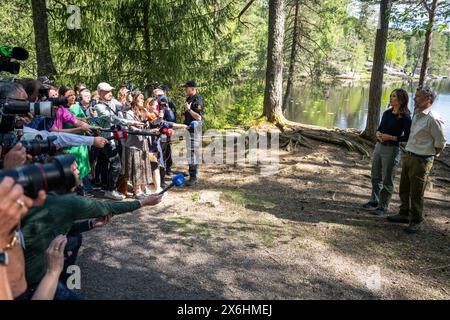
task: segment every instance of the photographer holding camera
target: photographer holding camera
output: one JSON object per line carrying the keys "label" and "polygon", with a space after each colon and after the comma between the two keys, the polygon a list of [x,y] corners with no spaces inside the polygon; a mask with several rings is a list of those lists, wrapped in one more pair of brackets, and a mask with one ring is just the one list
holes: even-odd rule
{"label": "photographer holding camera", "polygon": [[[82,220],[100,218],[132,212],[146,206],[151,206],[156,205],[161,202],[163,195],[151,195],[144,199],[127,202],[101,201],[79,196],[75,194],[57,195],[53,193],[49,193],[43,205],[30,210],[28,214],[22,221],[22,229],[26,245],[25,253],[26,271],[26,276],[29,287],[29,293],[34,293],[39,283],[45,274],[47,269],[46,250],[49,244],[56,234],[67,234],[71,232],[78,221]],[[60,297],[72,299],[73,298],[79,298],[65,286],[65,284],[60,283],[57,289],[56,298]],[[71,169],[75,176],[78,177],[78,171],[76,162],[73,162]],[[47,222],[52,220],[52,224]]]}
{"label": "photographer holding camera", "polygon": [[21,249],[16,247],[17,239],[17,227],[21,219],[27,212],[29,207],[31,207],[31,200],[23,195],[23,188],[19,185],[14,183],[13,178],[5,178],[0,184],[0,280],[0,299],[12,299],[14,295],[25,291],[26,287],[26,283],[23,274],[24,267],[23,264],[23,254]]}
{"label": "photographer holding camera", "polygon": [[0,300],[24,299],[41,300],[53,300],[57,289],[58,280],[64,265],[64,250],[67,240],[65,236],[61,235],[52,240],[46,251],[47,267],[45,274],[34,292],[33,296],[28,295],[27,291],[27,284],[24,276],[25,272],[25,267],[23,247],[25,246],[22,233],[18,226],[21,220],[32,206],[41,206],[45,200],[46,195],[44,191],[40,191],[37,199],[33,201],[28,197],[23,194],[24,190],[21,185],[15,183],[11,177],[5,177],[0,184]]}

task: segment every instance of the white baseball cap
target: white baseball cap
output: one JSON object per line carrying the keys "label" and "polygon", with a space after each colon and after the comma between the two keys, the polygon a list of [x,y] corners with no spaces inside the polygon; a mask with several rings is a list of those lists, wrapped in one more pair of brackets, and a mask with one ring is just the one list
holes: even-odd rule
{"label": "white baseball cap", "polygon": [[113,90],[115,88],[113,87],[109,84],[105,82],[101,82],[103,83],[98,84],[97,89],[99,91],[106,91],[108,92]]}

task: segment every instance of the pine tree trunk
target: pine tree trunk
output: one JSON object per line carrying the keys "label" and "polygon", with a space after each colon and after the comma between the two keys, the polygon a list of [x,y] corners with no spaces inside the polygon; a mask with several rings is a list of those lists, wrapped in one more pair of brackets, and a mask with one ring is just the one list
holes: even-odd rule
{"label": "pine tree trunk", "polygon": [[149,4],[146,0],[143,4],[144,5],[143,10],[143,38],[145,51],[146,53],[147,63],[151,63],[152,56],[151,53],[151,43],[149,25]]}
{"label": "pine tree trunk", "polygon": [[424,47],[422,64],[420,73],[419,86],[422,86],[425,82],[427,75],[428,68],[428,64],[430,59],[430,49],[431,49],[433,29],[436,12],[437,4],[438,0],[433,0],[431,8],[428,12],[429,14],[428,27],[426,31],[425,38],[425,42]]}
{"label": "pine tree trunk", "polygon": [[287,85],[283,102],[283,111],[287,109],[292,96],[293,89],[294,77],[296,70],[296,61],[298,53],[299,48],[300,24],[299,11],[300,13],[300,1],[296,0],[295,7],[295,11],[293,31],[293,36],[291,50],[290,60],[288,74]]}
{"label": "pine tree trunk", "polygon": [[276,122],[282,117],[283,83],[283,50],[284,42],[285,20],[285,0],[269,0],[269,22],[268,49],[266,73],[266,81],[264,101],[264,111],[263,116],[265,116],[269,122]]}
{"label": "pine tree trunk", "polygon": [[366,127],[362,135],[366,138],[375,141],[376,139],[376,133],[380,119],[380,115],[382,92],[387,41],[389,26],[389,13],[391,6],[391,0],[381,0],[380,7],[380,27],[377,31],[376,36],[373,64],[369,93],[369,101]]}
{"label": "pine tree trunk", "polygon": [[56,70],[53,63],[51,53],[49,40],[48,33],[48,21],[46,7],[46,0],[32,0],[32,14],[35,38],[36,53],[37,71],[38,76],[45,76],[49,77],[56,74]]}

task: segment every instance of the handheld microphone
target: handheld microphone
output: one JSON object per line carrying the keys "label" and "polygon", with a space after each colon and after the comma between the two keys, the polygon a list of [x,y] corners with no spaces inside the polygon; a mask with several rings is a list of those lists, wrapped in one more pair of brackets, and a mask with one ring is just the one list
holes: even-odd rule
{"label": "handheld microphone", "polygon": [[161,195],[168,191],[170,189],[174,187],[178,187],[182,186],[185,182],[185,178],[183,174],[176,174],[172,179],[172,183],[163,189],[158,195]]}

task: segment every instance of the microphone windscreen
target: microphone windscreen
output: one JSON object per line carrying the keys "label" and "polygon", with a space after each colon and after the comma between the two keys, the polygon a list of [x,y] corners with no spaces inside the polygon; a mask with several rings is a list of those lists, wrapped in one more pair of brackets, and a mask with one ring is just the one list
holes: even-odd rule
{"label": "microphone windscreen", "polygon": [[11,57],[18,60],[27,60],[29,56],[29,54],[27,50],[23,48],[19,47],[14,47],[12,51]]}

